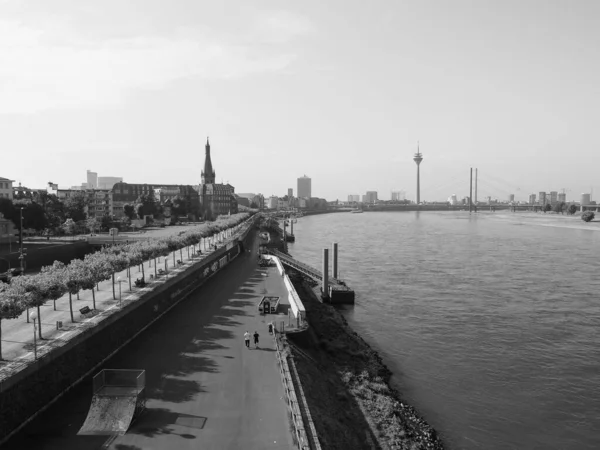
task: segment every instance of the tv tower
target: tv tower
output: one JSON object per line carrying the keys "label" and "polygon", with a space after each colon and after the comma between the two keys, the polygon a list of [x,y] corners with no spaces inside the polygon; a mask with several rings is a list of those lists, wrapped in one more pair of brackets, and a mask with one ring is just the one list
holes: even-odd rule
{"label": "tv tower", "polygon": [[419,150],[419,143],[418,141],[418,146],[417,153],[415,154],[413,159],[417,165],[417,206],[420,202],[420,163],[421,163],[423,159],[422,155]]}

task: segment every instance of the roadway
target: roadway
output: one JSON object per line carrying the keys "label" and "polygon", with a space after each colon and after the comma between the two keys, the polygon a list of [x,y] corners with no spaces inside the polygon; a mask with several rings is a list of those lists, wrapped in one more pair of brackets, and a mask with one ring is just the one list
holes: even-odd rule
{"label": "roadway", "polygon": [[[164,449],[291,449],[293,444],[285,398],[276,358],[273,339],[267,333],[267,323],[275,317],[258,315],[257,305],[263,295],[285,295],[285,288],[277,272],[270,269],[267,277],[257,265],[257,241],[250,252],[243,254],[111,359],[104,368],[146,370],[147,410],[132,426],[128,433],[115,439],[104,436],[80,436],[76,434],[86,417],[92,395],[91,379],[83,382],[32,422],[2,447],[8,449],[80,450],[85,449],[143,450]],[[260,335],[260,349],[245,349],[243,335],[247,329],[252,334],[256,329]]]}

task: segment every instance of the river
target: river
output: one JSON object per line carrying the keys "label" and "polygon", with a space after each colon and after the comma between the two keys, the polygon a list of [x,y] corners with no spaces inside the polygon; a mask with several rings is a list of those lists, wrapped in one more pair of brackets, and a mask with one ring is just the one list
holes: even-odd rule
{"label": "river", "polygon": [[342,309],[351,326],[379,351],[394,374],[393,384],[441,435],[449,449],[600,449],[600,310],[599,287],[600,223],[585,223],[574,217],[530,213],[406,212],[375,212],[360,214],[341,213],[302,217],[293,225],[296,242],[289,245],[289,252],[300,261],[321,268],[322,249],[338,241],[340,275],[356,292],[356,305]]}

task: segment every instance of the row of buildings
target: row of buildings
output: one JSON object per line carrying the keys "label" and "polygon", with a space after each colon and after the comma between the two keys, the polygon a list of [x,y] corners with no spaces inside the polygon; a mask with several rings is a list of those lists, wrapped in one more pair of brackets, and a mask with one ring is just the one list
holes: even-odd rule
{"label": "row of buildings", "polygon": [[14,186],[14,181],[6,178],[0,178],[0,198],[4,197],[12,200],[16,198],[28,198],[35,200],[43,192],[57,196],[59,200],[64,201],[74,196],[83,194],[86,199],[85,211],[88,217],[99,217],[107,215],[117,219],[124,216],[124,205],[129,204],[135,204],[142,195],[149,195],[154,197],[156,203],[161,205],[168,204],[178,197],[184,201],[189,218],[194,219],[214,220],[218,215],[238,213],[238,204],[248,205],[258,202],[260,208],[264,203],[261,195],[245,194],[250,197],[242,197],[235,194],[235,188],[229,184],[216,183],[216,173],[212,165],[209,141],[207,137],[205,148],[205,160],[199,185],[181,185],[154,183],[125,183],[121,177],[98,177],[96,172],[87,171],[87,182],[69,189],[60,189],[56,183],[50,182],[44,189],[31,189],[20,185]]}

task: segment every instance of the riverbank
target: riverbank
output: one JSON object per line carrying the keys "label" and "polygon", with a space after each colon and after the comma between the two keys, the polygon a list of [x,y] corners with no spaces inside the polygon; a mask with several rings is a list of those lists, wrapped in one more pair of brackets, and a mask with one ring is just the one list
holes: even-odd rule
{"label": "riverbank", "polygon": [[310,330],[305,334],[289,334],[290,350],[295,362],[302,385],[311,387],[304,391],[322,448],[335,450],[390,449],[444,449],[443,445],[437,434],[412,407],[404,402],[399,392],[389,386],[391,372],[382,361],[381,357],[355,332],[350,328],[342,315],[331,306],[320,302],[317,298],[318,285],[290,269],[290,278],[305,307]]}

